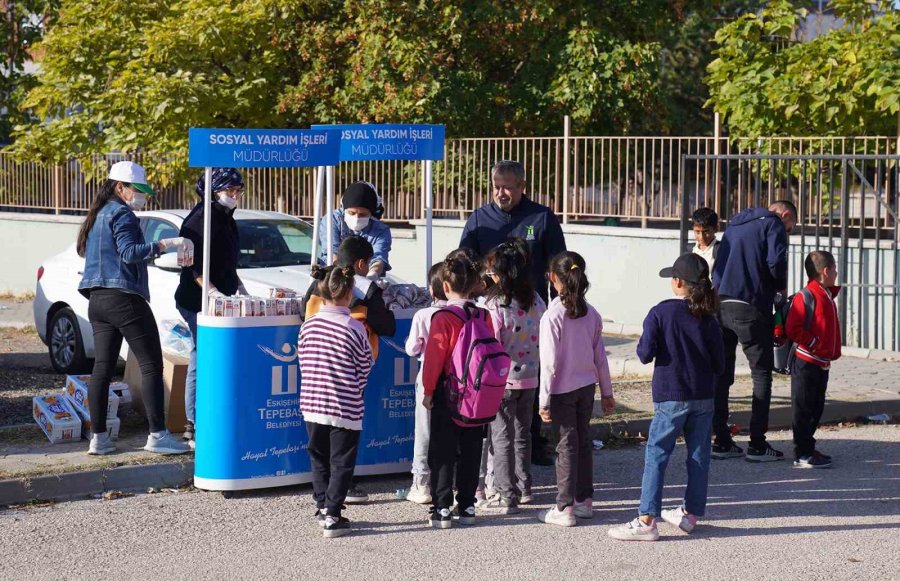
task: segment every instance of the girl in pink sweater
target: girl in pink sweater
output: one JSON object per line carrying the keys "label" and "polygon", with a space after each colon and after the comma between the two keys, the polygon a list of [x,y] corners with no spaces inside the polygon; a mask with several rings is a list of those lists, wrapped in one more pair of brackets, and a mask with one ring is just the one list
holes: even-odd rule
{"label": "girl in pink sweater", "polygon": [[539,341],[541,366],[540,389],[540,414],[544,422],[552,422],[559,430],[556,466],[558,492],[556,506],[539,514],[538,518],[545,523],[563,526],[575,526],[577,518],[592,518],[593,470],[589,425],[592,414],[596,385],[600,384],[603,414],[611,414],[615,406],[608,363],[602,336],[602,320],[600,314],[586,302],[585,297],[589,284],[585,271],[585,261],[578,253],[566,251],[554,257],[549,268],[549,278],[559,296],[552,301],[541,320]]}

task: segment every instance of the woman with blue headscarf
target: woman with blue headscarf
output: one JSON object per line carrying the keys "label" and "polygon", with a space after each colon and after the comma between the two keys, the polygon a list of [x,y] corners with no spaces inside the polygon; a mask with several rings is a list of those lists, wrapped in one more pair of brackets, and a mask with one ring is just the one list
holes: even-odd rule
{"label": "woman with blue headscarf", "polygon": [[[209,298],[248,294],[237,273],[237,268],[240,252],[238,229],[233,215],[243,191],[244,183],[241,174],[234,168],[214,168],[212,173],[211,190],[213,198],[211,204],[210,258],[209,271]],[[205,174],[199,178],[195,191],[201,199],[184,220],[179,235],[193,242],[195,251],[193,264],[182,268],[180,283],[175,294],[176,305],[194,337],[194,347],[191,353],[185,385],[185,408],[187,420],[185,439],[193,442],[195,415],[196,383],[196,359],[197,315],[201,309],[202,301],[204,241],[203,237]]]}

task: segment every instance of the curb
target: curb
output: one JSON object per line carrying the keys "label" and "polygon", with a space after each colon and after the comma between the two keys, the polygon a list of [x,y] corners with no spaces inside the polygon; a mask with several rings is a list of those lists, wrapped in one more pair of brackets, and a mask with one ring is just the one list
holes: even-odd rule
{"label": "curb", "polygon": [[[654,369],[654,363],[643,364],[635,357],[620,357],[608,357],[608,361],[611,377],[615,379],[627,376],[631,376],[652,377]],[[737,366],[735,370],[735,376],[749,376],[751,372],[749,366]]]}
{"label": "curb", "polygon": [[0,481],[0,506],[28,503],[35,500],[48,501],[71,500],[88,497],[111,491],[144,491],[148,488],[176,488],[192,483],[194,474],[194,461],[182,463],[168,463],[119,467],[113,468],[35,477],[23,477]]}
{"label": "curb", "polygon": [[[832,404],[826,403],[821,423],[830,423],[854,420],[858,418],[876,414],[885,413],[892,416],[900,416],[900,399],[893,400],[881,400],[873,402],[842,402],[838,404]],[[594,438],[607,438],[612,433],[618,433],[627,432],[631,435],[642,434],[646,437],[649,431],[651,418],[629,421],[624,421],[605,423],[594,427]],[[769,431],[776,430],[791,430],[792,418],[792,408],[783,406],[770,408],[769,425]],[[749,426],[751,413],[747,410],[730,414],[729,422],[740,426],[744,428]],[[787,458],[789,452],[785,451]]]}

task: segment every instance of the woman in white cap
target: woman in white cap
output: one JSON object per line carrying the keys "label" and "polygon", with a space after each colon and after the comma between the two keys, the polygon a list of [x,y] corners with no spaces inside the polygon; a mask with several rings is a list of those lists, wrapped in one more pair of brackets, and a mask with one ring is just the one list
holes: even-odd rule
{"label": "woman in white cap", "polygon": [[89,408],[92,434],[88,454],[97,455],[108,454],[117,450],[107,431],[107,410],[110,380],[115,370],[123,337],[137,357],[142,373],[141,388],[150,430],[145,450],[161,454],[179,454],[191,451],[190,447],[170,434],[165,426],[164,393],[162,374],[162,353],[156,321],[148,303],[149,297],[147,263],[162,253],[183,247],[191,250],[192,241],[182,238],[165,239],[147,244],[134,211],[142,210],[148,196],[156,195],[147,182],[144,168],[133,162],[124,161],[114,164],[95,198],[78,235],[77,253],[85,259],[83,277],[78,289],[89,301],[88,317],[92,326],[95,346],[95,361],[89,387]]}

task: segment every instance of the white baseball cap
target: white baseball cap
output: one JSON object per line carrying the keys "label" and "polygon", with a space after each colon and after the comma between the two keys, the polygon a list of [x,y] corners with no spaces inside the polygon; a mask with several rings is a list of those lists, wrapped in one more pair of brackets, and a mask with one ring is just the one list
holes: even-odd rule
{"label": "white baseball cap", "polygon": [[116,163],[111,167],[108,179],[132,184],[138,190],[149,195],[156,195],[156,192],[147,183],[145,169],[139,164],[129,161],[121,161]]}

